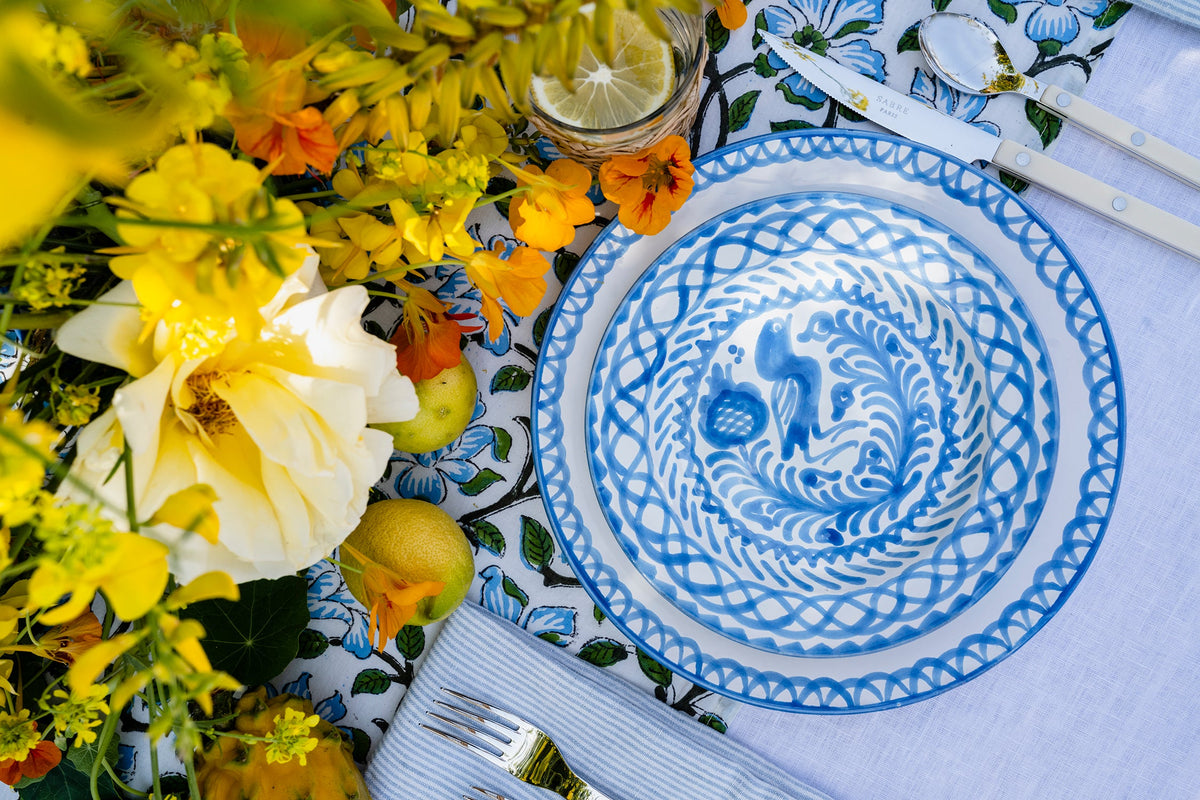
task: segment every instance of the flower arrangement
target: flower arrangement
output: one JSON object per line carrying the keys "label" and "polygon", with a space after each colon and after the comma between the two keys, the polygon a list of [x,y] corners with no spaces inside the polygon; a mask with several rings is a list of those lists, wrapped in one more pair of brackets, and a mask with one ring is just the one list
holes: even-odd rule
{"label": "flower arrangement", "polygon": [[[103,784],[123,792],[110,755],[121,710],[137,697],[148,707],[150,739],[171,735],[198,799],[191,756],[208,736],[229,735],[214,724],[214,699],[243,685],[210,663],[202,625],[187,609],[213,599],[235,600],[249,581],[283,579],[329,556],[355,526],[392,452],[392,438],[369,424],[410,420],[418,410],[413,384],[459,363],[463,334],[499,337],[508,314],[530,315],[546,293],[547,252],[566,246],[595,213],[590,170],[565,158],[545,163],[523,116],[533,74],[571,75],[582,46],[608,47],[602,10],[621,5],[652,19],[658,6],[698,12],[698,0],[596,0],[597,14],[580,16],[578,0],[461,0],[449,8],[434,0],[8,0],[0,11],[0,175],[0,316],[4,330],[0,446],[0,780],[23,791],[58,770],[69,770],[96,799]],[[615,158],[600,169],[599,184],[625,224],[642,233],[660,231],[691,190],[687,144],[675,136],[643,153]],[[460,268],[479,296],[478,319],[455,313],[422,283],[427,269]],[[479,207],[505,201],[516,240],[488,246],[472,237],[467,219]],[[310,721],[285,717],[267,742],[269,761],[303,760]],[[387,341],[364,330],[361,317],[373,295],[397,304],[399,322]],[[730,28],[746,20],[742,0],[724,0],[717,11]]]}

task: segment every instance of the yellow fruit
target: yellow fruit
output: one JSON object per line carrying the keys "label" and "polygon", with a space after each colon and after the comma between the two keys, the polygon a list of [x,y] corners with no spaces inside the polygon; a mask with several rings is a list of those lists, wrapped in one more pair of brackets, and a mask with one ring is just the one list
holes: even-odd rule
{"label": "yellow fruit", "polygon": [[[318,740],[316,748],[305,754],[305,765],[296,756],[285,762],[268,762],[266,743],[218,736],[197,752],[197,780],[203,800],[370,800],[368,789],[353,759],[350,745],[337,728],[322,719],[311,729],[310,737]],[[299,710],[306,718],[314,714],[311,701],[285,693],[268,699],[265,690],[261,688],[238,699],[232,731],[254,737],[265,737],[275,731],[276,717],[285,716],[289,709]]]}
{"label": "yellow fruit", "polygon": [[442,448],[454,441],[461,435],[471,421],[477,398],[477,382],[473,368],[464,356],[457,366],[446,369],[432,378],[416,382],[414,386],[419,403],[419,412],[413,419],[397,423],[378,423],[370,426],[392,434],[395,450],[407,453],[424,453]]}
{"label": "yellow fruit", "polygon": [[534,76],[531,85],[533,101],[547,116],[580,128],[605,129],[623,126],[648,116],[666,102],[674,88],[675,72],[671,45],[648,30],[636,12],[617,7],[613,13],[613,39],[617,44],[612,64],[608,65],[588,48],[584,48],[574,76],[575,92],[571,91],[556,78]]}
{"label": "yellow fruit", "polygon": [[[376,502],[368,506],[359,524],[345,542],[365,557],[393,571],[405,582],[441,581],[446,585],[439,595],[419,601],[416,613],[408,624],[424,625],[445,617],[459,605],[466,596],[475,573],[473,548],[454,518],[434,504],[419,499],[389,499]],[[343,570],[343,577],[351,594],[364,605],[368,605],[361,574],[363,563],[344,547],[340,553],[341,561],[352,569]]]}

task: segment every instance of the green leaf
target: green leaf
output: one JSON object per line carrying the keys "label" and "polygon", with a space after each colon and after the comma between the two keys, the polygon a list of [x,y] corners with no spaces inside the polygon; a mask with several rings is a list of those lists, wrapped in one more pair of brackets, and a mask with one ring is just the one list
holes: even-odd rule
{"label": "green leaf", "polygon": [[506,365],[497,371],[491,382],[491,393],[504,392],[518,392],[524,390],[530,383],[532,375],[522,367],[514,365]]}
{"label": "green leaf", "polygon": [[857,33],[861,32],[869,28],[870,24],[867,20],[855,20],[847,23],[832,36],[831,39],[837,39]]}
{"label": "green leaf", "polygon": [[730,115],[728,131],[732,132],[742,130],[747,126],[761,91],[754,90],[745,93],[733,101],[730,107]]}
{"label": "green leaf", "polygon": [[952,0],[934,0],[934,9],[937,11],[944,11],[950,4]]}
{"label": "green leaf", "polygon": [[550,533],[541,523],[534,519],[526,516],[521,516],[521,554],[524,561],[533,569],[540,569],[549,565],[554,555],[555,549],[553,539]]}
{"label": "green leaf", "polygon": [[[59,765],[37,781],[19,783],[17,788],[20,800],[91,800],[89,774],[80,770],[68,759],[64,759]],[[120,800],[121,796],[106,772],[101,772],[98,782],[98,791],[100,800]]]}
{"label": "green leaf", "polygon": [[609,667],[627,658],[628,654],[623,644],[614,640],[605,638],[596,638],[586,643],[579,652],[579,657],[585,661],[599,667]]}
{"label": "green leaf", "polygon": [[310,659],[319,657],[329,648],[329,638],[323,633],[313,629],[306,629],[300,633],[297,658]]}
{"label": "green leaf", "polygon": [[194,603],[181,612],[179,616],[198,620],[207,632],[202,644],[215,670],[225,670],[246,686],[265,683],[277,677],[298,654],[300,634],[307,628],[309,620],[307,601],[307,581],[301,576],[287,576],[280,579],[251,581],[240,585],[241,598],[237,601],[207,600]]}
{"label": "green leaf", "polygon": [[405,625],[397,634],[395,640],[398,651],[408,660],[412,661],[418,658],[424,650],[426,642],[424,627],[416,625]]}
{"label": "green leaf", "polygon": [[1015,193],[1022,193],[1029,185],[1026,181],[1002,170],[999,177],[1001,182]]}
{"label": "green leaf", "polygon": [[1094,20],[1093,25],[1094,29],[1098,30],[1102,30],[1113,25],[1118,21],[1132,8],[1132,4],[1121,0],[1115,0],[1114,2],[1110,2],[1107,8]]}
{"label": "green leaf", "polygon": [[471,480],[464,484],[460,484],[460,490],[465,494],[469,496],[476,496],[480,494],[494,483],[505,480],[500,474],[489,468],[484,467]]}
{"label": "green leaf", "polygon": [[797,130],[807,129],[815,127],[812,123],[798,120],[785,120],[787,121],[771,122],[770,127],[771,132],[775,132]]}
{"label": "green leaf", "polygon": [[355,761],[365,765],[371,744],[371,740],[366,732],[356,727],[348,726],[342,729],[343,734],[349,731],[350,738],[352,746],[352,754]]}
{"label": "green leaf", "polygon": [[847,120],[854,122],[863,122],[867,119],[848,106],[840,103],[838,105],[838,112],[840,116]]}
{"label": "green leaf", "polygon": [[505,575],[502,581],[502,588],[505,594],[516,599],[523,608],[527,606],[529,601],[528,595],[522,590],[518,584],[509,577]]}
{"label": "green leaf", "polygon": [[1049,112],[1036,103],[1030,100],[1025,100],[1025,111],[1026,117],[1033,127],[1038,131],[1043,147],[1046,147],[1057,138],[1061,131],[1063,123],[1062,119]]}
{"label": "green leaf", "polygon": [[1046,57],[1053,57],[1058,55],[1062,49],[1063,43],[1053,39],[1038,41],[1038,49],[1041,54]]}
{"label": "green leaf", "polygon": [[778,74],[778,71],[770,65],[768,55],[764,53],[758,53],[753,62],[753,66],[755,73],[761,77],[769,78],[774,77]]}
{"label": "green leaf", "polygon": [[385,693],[390,687],[392,682],[389,675],[381,669],[375,668],[369,668],[360,672],[353,681],[351,691],[351,696],[362,694],[379,695]]}
{"label": "green leaf", "polygon": [[468,523],[466,531],[475,544],[498,556],[503,556],[506,548],[505,538],[497,526],[485,520]]}
{"label": "green leaf", "polygon": [[1008,24],[1013,24],[1017,19],[1018,14],[1014,5],[1003,0],[988,0],[988,5],[992,12],[1003,20]]}
{"label": "green leaf", "polygon": [[503,462],[507,460],[512,447],[513,439],[511,435],[506,429],[498,427],[492,427],[493,437],[492,455],[495,460]]}
{"label": "green leaf", "polygon": [[606,615],[601,608],[593,603],[593,617],[597,623],[602,623],[606,620]]}
{"label": "green leaf", "polygon": [[553,308],[547,308],[540,313],[536,319],[532,331],[533,341],[536,348],[540,349],[553,312]]}
{"label": "green leaf", "polygon": [[721,22],[715,10],[707,14],[705,20],[705,34],[711,53],[715,54],[720,52],[728,45],[730,38],[730,33]]}
{"label": "green leaf", "polygon": [[781,82],[776,84],[776,88],[782,92],[786,102],[795,105],[800,105],[808,109],[813,110],[821,108],[824,104],[823,102],[817,102],[809,98],[795,94],[785,83]]}
{"label": "green leaf", "polygon": [[897,45],[897,53],[920,51],[919,36],[919,24],[911,27],[906,30],[899,39]]}
{"label": "green leaf", "polygon": [[557,633],[552,631],[545,631],[537,634],[538,637],[548,642],[556,644],[562,640],[561,636]]}
{"label": "green leaf", "polygon": [[657,685],[662,686],[669,686],[673,679],[673,673],[664,666],[650,657],[640,649],[636,649],[636,654],[640,669],[644,675]]}
{"label": "green leaf", "polygon": [[700,716],[698,720],[701,723],[723,734],[727,732],[727,724],[721,717],[715,714],[705,713]]}
{"label": "green leaf", "polygon": [[553,262],[553,267],[555,274],[559,281],[565,284],[573,270],[577,265],[579,260],[579,256],[567,251],[562,251],[555,255]]}

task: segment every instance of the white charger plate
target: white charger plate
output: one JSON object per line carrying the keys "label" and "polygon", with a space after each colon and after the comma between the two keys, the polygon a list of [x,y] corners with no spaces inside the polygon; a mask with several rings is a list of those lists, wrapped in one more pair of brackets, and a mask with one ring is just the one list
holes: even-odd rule
{"label": "white charger plate", "polygon": [[646,653],[697,684],[750,703],[794,711],[845,713],[901,705],[952,687],[1000,661],[1032,636],[1058,608],[1083,574],[1106,525],[1118,479],[1122,452],[1122,395],[1116,358],[1102,313],[1079,267],[1047,225],[999,182],[970,166],[902,139],[862,132],[807,131],[748,140],[697,160],[694,193],[662,233],[640,237],[614,222],[596,238],[565,286],[545,336],[534,390],[534,458],[550,520],[567,559],[599,607]]}

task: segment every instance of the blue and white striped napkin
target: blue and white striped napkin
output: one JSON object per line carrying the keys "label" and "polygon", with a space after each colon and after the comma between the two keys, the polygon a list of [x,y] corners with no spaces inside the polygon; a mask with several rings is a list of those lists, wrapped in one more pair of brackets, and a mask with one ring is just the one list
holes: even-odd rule
{"label": "blue and white striped napkin", "polygon": [[538,638],[476,605],[461,606],[443,627],[370,762],[365,776],[374,800],[457,800],[475,784],[517,800],[547,800],[548,792],[522,783],[493,765],[419,727],[443,685],[467,693],[526,718],[549,733],[578,772],[616,800],[828,800],[827,796],[797,781],[747,749],[622,680]]}
{"label": "blue and white striped napkin", "polygon": [[1191,26],[1200,26],[1200,0],[1133,0],[1133,5]]}

